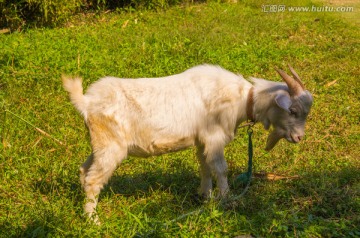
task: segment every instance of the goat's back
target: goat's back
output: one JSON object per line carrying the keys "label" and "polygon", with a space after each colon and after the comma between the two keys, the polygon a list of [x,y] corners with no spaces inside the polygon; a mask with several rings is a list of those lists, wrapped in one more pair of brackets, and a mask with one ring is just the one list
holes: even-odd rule
{"label": "goat's back", "polygon": [[[159,78],[124,79],[112,77],[104,77],[91,85],[85,95],[87,102],[87,116],[92,117],[100,116],[104,118],[110,118],[118,124],[113,130],[121,131],[127,142],[137,150],[138,154],[142,155],[167,152],[166,149],[172,147],[178,150],[193,144],[197,139],[207,136],[210,131],[219,130],[225,135],[233,133],[238,119],[245,116],[245,96],[243,92],[252,85],[240,76],[216,66],[203,65],[195,67],[177,75]],[[160,152],[155,152],[157,147]]]}

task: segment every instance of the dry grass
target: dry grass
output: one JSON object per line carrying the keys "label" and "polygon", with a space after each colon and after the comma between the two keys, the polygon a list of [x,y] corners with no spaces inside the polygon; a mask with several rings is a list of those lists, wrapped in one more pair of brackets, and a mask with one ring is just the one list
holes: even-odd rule
{"label": "dry grass", "polygon": [[356,0],[320,0],[318,1],[325,5],[337,7],[353,7],[353,11],[349,12],[339,12],[336,14],[338,14],[349,22],[358,26],[360,26],[360,1]]}
{"label": "dry grass", "polygon": [[[36,29],[21,33],[0,36],[0,237],[88,237],[142,237],[150,234],[154,237],[232,237],[250,234],[261,237],[359,237],[360,211],[360,123],[359,119],[360,101],[358,90],[360,86],[359,57],[359,28],[336,14],[324,13],[261,13],[262,3],[254,0],[232,4],[201,4],[194,7],[174,7],[164,11],[142,11],[118,14],[110,13],[94,16],[93,24],[75,24],[72,28]],[[270,154],[263,150],[267,134],[259,124],[254,127],[254,172],[281,175],[289,178],[273,181],[254,179],[245,197],[232,206],[224,207],[217,201],[199,202],[195,196],[200,180],[194,151],[190,150],[144,159],[130,157],[124,162],[101,194],[98,209],[102,227],[91,226],[82,215],[83,193],[79,181],[78,168],[90,152],[87,132],[82,120],[70,103],[61,85],[60,74],[81,75],[86,86],[104,75],[123,77],[158,77],[180,72],[190,67],[202,63],[218,64],[234,72],[280,81],[273,66],[285,68],[289,62],[297,70],[307,87],[314,95],[315,101],[307,124],[306,137],[302,143],[296,145],[281,141]],[[226,149],[230,182],[246,169],[247,158],[246,151],[247,146],[246,129],[240,129],[236,139]],[[18,118],[5,111],[10,111],[65,144],[61,145]],[[204,211],[174,222],[169,222],[182,215],[198,209]],[[234,195],[241,194],[244,188],[232,186]],[[305,1],[294,1],[298,6]]]}

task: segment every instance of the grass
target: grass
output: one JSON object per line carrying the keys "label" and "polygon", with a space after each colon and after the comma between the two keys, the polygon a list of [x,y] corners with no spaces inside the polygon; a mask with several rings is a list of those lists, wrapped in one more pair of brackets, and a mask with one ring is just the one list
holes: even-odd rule
{"label": "grass", "polygon": [[[37,29],[0,36],[0,237],[135,237],[233,237],[243,235],[266,237],[360,237],[360,176],[359,69],[359,30],[357,25],[337,14],[328,12],[294,13],[263,13],[262,4],[255,1],[246,1],[237,4],[215,3],[173,7],[165,11],[140,11],[119,14],[106,13],[75,20],[68,23],[67,27],[51,29]],[[192,66],[204,63],[218,64],[232,71],[279,81],[273,66],[285,68],[288,62],[298,71],[308,89],[314,94],[315,102],[307,124],[307,137],[299,144],[295,145],[282,141],[269,154],[263,151],[267,134],[259,124],[254,127],[254,168],[257,173],[262,171],[290,176],[297,175],[301,178],[273,181],[254,179],[245,197],[230,206],[222,207],[217,200],[202,203],[193,198],[199,184],[198,166],[193,149],[146,159],[129,157],[119,168],[101,194],[98,210],[102,224],[99,228],[90,224],[82,215],[84,196],[79,183],[78,167],[90,152],[87,132],[81,118],[70,103],[61,85],[60,74],[81,75],[86,86],[105,75],[124,77],[158,77],[180,72]],[[247,157],[246,150],[247,144],[246,129],[240,129],[236,138],[226,149],[230,181],[246,169]],[[64,146],[35,129],[30,123],[67,145]],[[176,221],[172,221],[182,215],[199,209],[203,211]],[[299,1],[291,3],[305,6],[315,4],[309,1]],[[243,188],[232,187],[234,195],[241,194]]]}

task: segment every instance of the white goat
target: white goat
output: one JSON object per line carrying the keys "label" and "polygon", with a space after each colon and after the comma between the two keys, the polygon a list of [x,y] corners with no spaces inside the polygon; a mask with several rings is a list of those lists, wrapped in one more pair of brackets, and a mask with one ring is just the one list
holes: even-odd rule
{"label": "white goat", "polygon": [[274,130],[269,136],[266,149],[271,150],[280,139],[285,138],[291,142],[297,143],[303,138],[305,121],[313,101],[311,94],[305,90],[296,72],[290,67],[294,79],[283,71],[277,70],[286,83],[281,83],[252,78],[254,85],[244,79],[241,75],[237,75],[217,66],[201,65],[190,69],[180,74],[161,78],[122,79],[111,77],[105,77],[91,85],[85,95],[83,95],[82,80],[78,78],[74,79],[63,78],[64,87],[70,94],[71,101],[83,116],[90,132],[92,149],[92,153],[81,167],[81,182],[86,194],[87,200],[84,211],[91,217],[95,210],[99,193],[121,161],[129,155],[145,157],[181,150],[190,146],[196,146],[198,151],[197,155],[200,163],[201,182],[200,193],[208,197],[212,189],[212,183],[211,172],[215,175],[221,196],[225,196],[228,191],[228,184],[226,175],[227,165],[224,159],[224,146],[233,140],[237,125],[246,120],[251,120],[262,123],[267,130],[273,124]]}

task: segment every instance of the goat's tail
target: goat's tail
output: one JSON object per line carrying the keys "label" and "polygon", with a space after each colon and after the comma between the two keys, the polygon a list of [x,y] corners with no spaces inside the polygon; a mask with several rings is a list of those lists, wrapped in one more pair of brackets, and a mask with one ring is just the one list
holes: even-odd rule
{"label": "goat's tail", "polygon": [[62,80],[64,89],[68,92],[69,92],[70,99],[72,103],[75,107],[82,115],[86,117],[87,107],[86,99],[84,95],[83,94],[82,79],[80,78],[74,78],[74,79],[64,76],[62,76]]}

